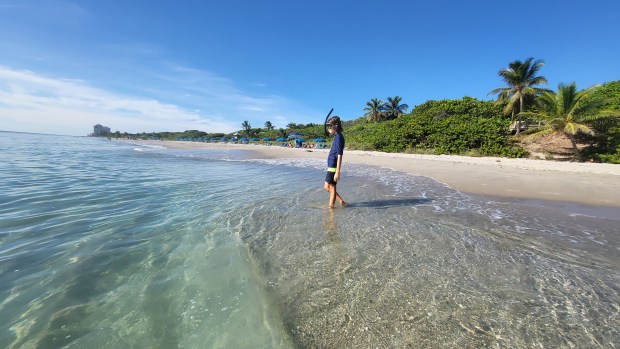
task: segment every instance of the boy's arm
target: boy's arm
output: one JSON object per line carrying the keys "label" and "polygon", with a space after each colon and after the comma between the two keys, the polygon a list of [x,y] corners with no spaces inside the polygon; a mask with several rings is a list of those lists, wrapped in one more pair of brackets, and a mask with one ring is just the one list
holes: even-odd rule
{"label": "boy's arm", "polygon": [[341,167],[342,159],[342,155],[338,155],[337,159],[337,163],[336,170],[334,177],[334,181],[336,182],[339,180]]}

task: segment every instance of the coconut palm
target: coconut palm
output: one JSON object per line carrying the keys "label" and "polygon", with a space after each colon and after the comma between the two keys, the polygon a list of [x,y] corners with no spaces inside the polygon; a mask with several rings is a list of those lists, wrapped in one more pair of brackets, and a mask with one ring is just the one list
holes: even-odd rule
{"label": "coconut palm", "polygon": [[363,110],[367,111],[364,115],[368,121],[379,122],[382,118],[384,114],[384,109],[385,102],[376,98],[372,98],[369,102],[366,103],[366,107]]}
{"label": "coconut palm", "polygon": [[388,119],[395,119],[400,115],[406,112],[408,108],[408,104],[401,104],[402,98],[399,96],[395,96],[394,98],[388,97],[387,99],[387,103],[384,104],[384,110],[386,115]]}
{"label": "coconut palm", "polygon": [[526,95],[535,96],[550,90],[535,87],[536,85],[547,84],[547,81],[545,77],[537,75],[539,70],[544,66],[544,61],[540,60],[535,60],[531,57],[524,62],[517,60],[509,64],[508,68],[499,71],[498,74],[507,83],[508,87],[497,88],[488,93],[490,94],[498,94],[498,102],[508,102],[504,110],[504,114],[512,113],[512,117],[511,122],[514,122],[516,114],[518,118],[516,128],[516,135],[520,132],[522,112],[525,112],[525,105]]}
{"label": "coconut palm", "polygon": [[264,125],[267,131],[272,130],[274,127],[270,121],[266,121]]}
{"label": "coconut palm", "polygon": [[523,116],[535,118],[542,121],[543,125],[527,132],[532,134],[528,137],[536,137],[554,133],[564,134],[570,139],[572,146],[575,160],[580,160],[580,155],[576,140],[574,135],[580,132],[592,134],[594,132],[592,126],[596,123],[600,123],[620,120],[620,110],[602,109],[604,101],[587,98],[591,93],[600,87],[598,84],[585,90],[577,91],[577,87],[574,82],[568,85],[559,84],[557,93],[550,91],[546,92],[537,98],[537,102],[540,107],[538,112],[522,112]]}
{"label": "coconut palm", "polygon": [[246,120],[247,121],[243,121],[242,126],[243,129],[247,136],[249,136],[251,128],[251,127],[250,123]]}

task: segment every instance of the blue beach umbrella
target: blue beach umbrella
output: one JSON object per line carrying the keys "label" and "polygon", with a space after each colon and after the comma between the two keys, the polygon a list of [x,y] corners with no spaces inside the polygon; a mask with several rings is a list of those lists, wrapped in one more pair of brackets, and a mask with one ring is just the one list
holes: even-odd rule
{"label": "blue beach umbrella", "polygon": [[316,138],[312,141],[317,142],[325,142],[327,141],[323,138],[319,137],[320,138]]}
{"label": "blue beach umbrella", "polygon": [[254,137],[249,140],[251,141],[259,141],[259,139]]}
{"label": "blue beach umbrella", "polygon": [[262,139],[264,140],[262,141],[270,141],[273,139],[266,137]]}
{"label": "blue beach umbrella", "polygon": [[287,140],[286,139],[282,137],[275,139],[279,142],[283,142]]}

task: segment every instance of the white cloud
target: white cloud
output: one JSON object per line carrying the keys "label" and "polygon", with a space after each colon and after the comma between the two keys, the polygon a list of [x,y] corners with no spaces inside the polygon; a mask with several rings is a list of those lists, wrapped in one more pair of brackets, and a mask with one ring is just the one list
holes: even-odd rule
{"label": "white cloud", "polygon": [[150,78],[156,77],[157,81],[153,86],[165,86],[157,91],[154,87],[150,90],[164,100],[175,100],[184,105],[191,105],[194,109],[199,109],[210,115],[217,115],[235,121],[238,129],[244,120],[249,121],[253,127],[263,127],[264,122],[269,120],[278,127],[284,127],[292,120],[299,122],[303,120],[314,120],[315,113],[305,106],[298,102],[285,97],[271,94],[258,96],[252,95],[238,88],[233,80],[208,71],[190,68],[174,64],[169,64],[158,68],[156,73],[148,74]]}
{"label": "white cloud", "polygon": [[138,97],[128,95],[93,86],[91,82],[80,79],[57,78],[26,70],[18,70],[0,65],[0,130],[77,135],[82,135],[92,132],[93,125],[100,124],[110,127],[113,131],[132,132],[184,131],[192,128],[209,132],[232,132],[241,128],[241,123],[246,120],[254,127],[262,127],[267,120],[277,127],[284,127],[292,120],[313,120],[313,112],[298,102],[276,95],[253,96],[235,86],[234,80],[210,72],[171,64],[154,66],[136,68],[130,77],[111,72],[108,80],[118,83]]}
{"label": "white cloud", "polygon": [[108,126],[115,130],[132,132],[169,131],[180,131],[188,129],[229,132],[240,128],[237,123],[217,118],[204,117],[192,109],[187,109],[174,104],[165,103],[152,99],[146,99],[123,96],[93,87],[81,80],[57,79],[39,75],[30,71],[20,71],[0,66],[0,129],[18,131],[78,135],[83,135],[92,131],[92,126],[98,123]]}

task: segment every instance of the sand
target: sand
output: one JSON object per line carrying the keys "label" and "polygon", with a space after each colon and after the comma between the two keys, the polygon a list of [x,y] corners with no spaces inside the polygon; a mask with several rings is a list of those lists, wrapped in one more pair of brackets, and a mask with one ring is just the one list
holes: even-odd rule
{"label": "sand", "polygon": [[[474,157],[443,155],[425,155],[346,150],[343,159],[343,176],[346,176],[346,163],[353,163],[377,166],[432,178],[462,192],[507,200],[547,201],[599,207],[620,208],[620,165],[595,163],[561,162],[548,160],[503,158],[495,157]],[[173,149],[234,149],[248,151],[255,158],[312,158],[327,159],[328,149],[289,148],[276,146],[166,141],[131,141],[137,143],[162,146]]]}

